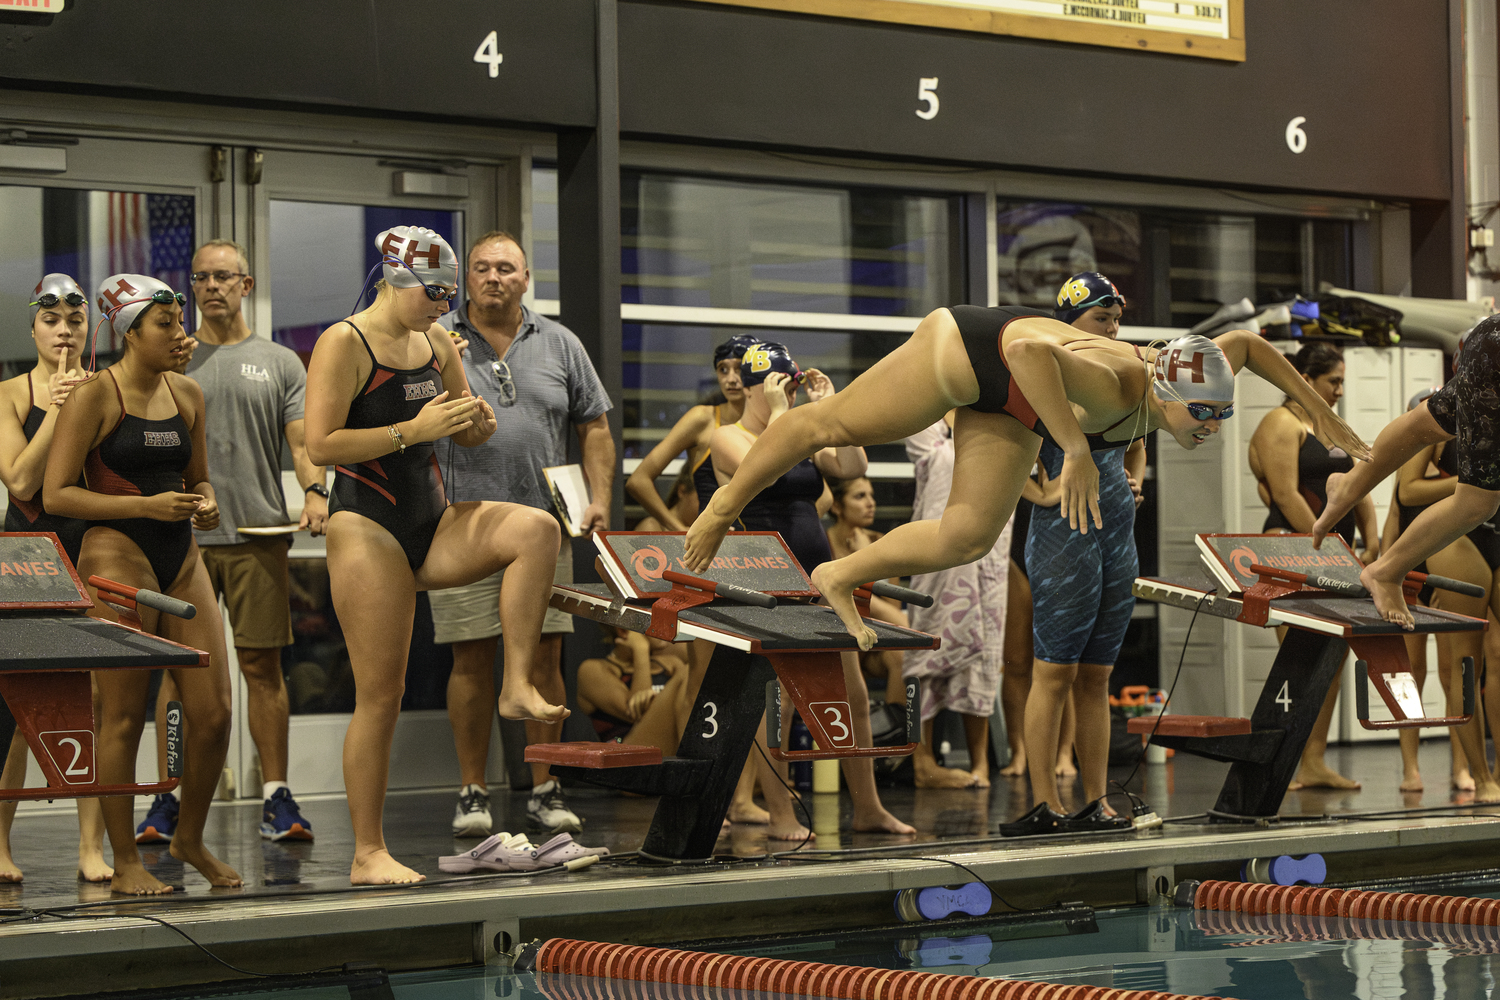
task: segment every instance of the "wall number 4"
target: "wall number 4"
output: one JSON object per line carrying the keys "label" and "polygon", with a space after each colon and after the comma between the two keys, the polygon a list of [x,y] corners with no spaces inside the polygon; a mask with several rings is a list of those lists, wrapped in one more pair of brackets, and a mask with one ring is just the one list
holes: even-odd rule
{"label": "wall number 4", "polygon": [[1290,712],[1293,702],[1289,692],[1289,680],[1284,682],[1277,696],[1274,700],[1277,704],[1281,705],[1284,713]]}
{"label": "wall number 4", "polygon": [[937,116],[940,106],[939,98],[936,92],[939,82],[939,78],[919,78],[919,89],[918,96],[919,102],[925,103],[927,107],[923,109],[918,109],[914,112],[919,118],[930,121]]}
{"label": "wall number 4", "polygon": [[489,78],[498,78],[499,67],[503,61],[503,56],[498,49],[498,42],[497,31],[491,30],[476,50],[473,56],[473,62],[488,65]]}

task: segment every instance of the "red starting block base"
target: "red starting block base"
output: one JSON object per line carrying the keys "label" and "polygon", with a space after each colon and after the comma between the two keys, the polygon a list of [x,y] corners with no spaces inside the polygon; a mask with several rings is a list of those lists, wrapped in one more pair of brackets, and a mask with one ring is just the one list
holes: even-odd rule
{"label": "red starting block base", "polygon": [[1247,734],[1251,732],[1251,720],[1247,718],[1218,717],[1168,714],[1163,716],[1137,716],[1127,720],[1127,731],[1134,734],[1191,737],[1212,737]]}
{"label": "red starting block base", "polygon": [[19,801],[53,800],[60,798],[131,796],[155,795],[175,790],[179,784],[179,779],[171,778],[164,781],[152,783],[104,785],[83,785],[64,787],[33,787],[9,790],[0,790],[0,802]]}
{"label": "red starting block base", "polygon": [[534,762],[591,769],[604,769],[660,765],[664,761],[662,752],[659,747],[651,746],[576,741],[548,744],[537,744],[526,748],[524,759],[527,763]]}

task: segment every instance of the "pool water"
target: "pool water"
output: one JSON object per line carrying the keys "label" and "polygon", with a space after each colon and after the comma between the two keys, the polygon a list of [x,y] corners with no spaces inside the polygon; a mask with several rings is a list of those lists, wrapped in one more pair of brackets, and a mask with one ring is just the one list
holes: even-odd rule
{"label": "pool water", "polygon": [[[1097,932],[1081,933],[1076,920],[1068,931],[1060,922],[1028,924],[967,920],[957,925],[907,924],[885,933],[862,932],[853,936],[814,935],[693,948],[804,961],[1098,986],[1250,1000],[1479,1000],[1500,1000],[1500,933],[1494,928],[1463,933],[1417,925],[1396,925],[1379,931],[1400,939],[1346,938],[1321,940],[1330,927],[1293,920],[1218,914],[1183,909],[1134,907],[1096,913]],[[496,997],[518,1000],[694,1000],[695,990],[681,986],[515,974],[478,967],[391,976],[389,986],[391,1000],[465,1000]],[[240,996],[385,1000],[380,993],[336,987],[236,993]],[[1491,884],[1426,889],[1452,895],[1495,896],[1497,887]],[[728,1000],[738,991],[713,989],[713,1000]],[[1424,891],[1405,885],[1398,891]]]}

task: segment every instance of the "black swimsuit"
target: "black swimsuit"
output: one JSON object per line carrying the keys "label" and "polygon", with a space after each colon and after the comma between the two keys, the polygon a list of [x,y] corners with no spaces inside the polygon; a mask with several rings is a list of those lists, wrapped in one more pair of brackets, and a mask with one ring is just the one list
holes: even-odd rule
{"label": "black swimsuit", "polygon": [[[710,458],[711,448],[706,447],[692,470],[692,477],[698,497],[700,511],[706,511],[712,496],[719,486]],[[718,429],[721,425],[720,409],[716,405],[713,409],[714,419],[714,428]]]}
{"label": "black swimsuit", "polygon": [[[1327,479],[1334,473],[1346,473],[1353,469],[1354,460],[1340,449],[1337,456],[1323,445],[1312,433],[1307,432],[1298,455],[1298,489],[1316,517],[1327,504]],[[1262,534],[1277,529],[1296,531],[1273,500],[1269,505],[1269,512],[1262,529]],[[1351,511],[1334,529],[1351,547],[1354,543],[1356,517]]]}
{"label": "black swimsuit", "polygon": [[[347,466],[338,466],[329,505],[330,513],[344,509],[369,518],[387,530],[401,546],[413,571],[424,563],[447,502],[433,441],[408,445],[404,451]],[[359,328],[350,323],[370,355],[373,369],[357,397],[351,402],[345,424],[346,429],[382,428],[415,418],[424,405],[443,390],[435,350],[427,365],[414,369],[397,369],[379,364]]]}
{"label": "black swimsuit", "polygon": [[[90,525],[87,520],[53,515],[44,511],[39,491],[31,500],[22,500],[11,494],[4,524],[5,532],[52,532],[56,534],[70,560],[77,566],[83,536]],[[22,429],[27,441],[33,440],[49,411],[35,405],[34,392],[29,373],[27,379],[31,405]],[[81,478],[79,485],[85,485]]]}
{"label": "black swimsuit", "polygon": [[[170,418],[155,421],[127,413],[117,378],[106,368],[115,387],[121,410],[121,418],[109,435],[87,455],[84,465],[86,488],[98,494],[118,496],[154,496],[166,492],[184,492],[183,473],[192,458],[192,436],[179,410]],[[178,578],[193,543],[191,520],[163,521],[150,518],[128,518],[96,521],[93,525],[111,528],[127,536],[147,557],[159,591],[166,592]]]}
{"label": "black swimsuit", "polygon": [[737,523],[742,530],[779,532],[805,572],[809,574],[819,565],[832,560],[831,548],[815,506],[824,489],[824,482],[811,459],[804,459],[760,493],[746,505]]}
{"label": "black swimsuit", "polygon": [[[1500,527],[1491,521],[1479,525],[1469,532],[1468,536],[1486,562],[1492,573],[1500,568]],[[1457,449],[1450,445],[1445,445],[1435,464],[1443,475],[1437,478],[1449,478],[1457,474]],[[1424,511],[1431,505],[1408,505],[1400,502],[1398,493],[1398,507],[1400,528],[1403,532]],[[1423,573],[1427,571],[1425,562],[1416,568]]]}
{"label": "black swimsuit", "polygon": [[1456,465],[1460,483],[1491,491],[1500,491],[1500,383],[1495,374],[1500,365],[1500,314],[1481,321],[1468,335],[1456,360],[1454,377],[1424,402],[1429,413],[1444,431],[1456,437]]}

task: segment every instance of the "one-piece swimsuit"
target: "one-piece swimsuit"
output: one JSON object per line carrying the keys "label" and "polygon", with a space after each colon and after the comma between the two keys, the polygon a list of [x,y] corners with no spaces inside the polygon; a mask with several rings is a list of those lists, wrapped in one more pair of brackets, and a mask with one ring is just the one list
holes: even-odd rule
{"label": "one-piece swimsuit", "polygon": [[[22,500],[10,493],[4,525],[5,532],[52,532],[56,534],[65,552],[76,568],[83,536],[90,524],[84,519],[58,516],[45,512],[39,491],[29,500]],[[32,441],[49,412],[35,404],[35,396],[30,374],[27,378],[30,406],[22,428],[27,442]],[[78,485],[86,485],[81,476]]]}

